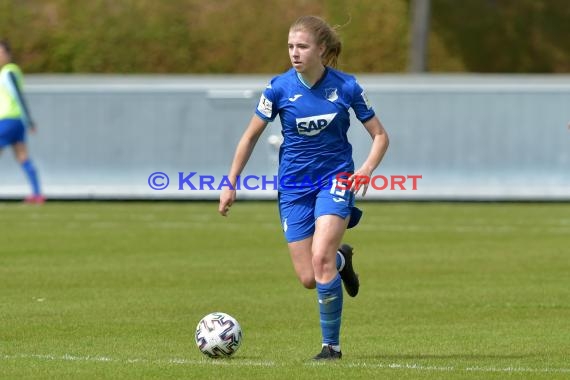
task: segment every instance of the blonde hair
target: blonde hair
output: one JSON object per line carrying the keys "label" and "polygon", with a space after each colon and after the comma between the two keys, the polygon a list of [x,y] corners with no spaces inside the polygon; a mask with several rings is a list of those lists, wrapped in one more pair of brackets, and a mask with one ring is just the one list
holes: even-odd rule
{"label": "blonde hair", "polygon": [[327,66],[336,67],[339,55],[340,55],[342,46],[340,39],[335,28],[331,27],[324,19],[316,16],[302,16],[295,21],[290,27],[290,31],[299,30],[303,30],[313,34],[318,45],[325,44],[325,50],[321,58],[323,65]]}

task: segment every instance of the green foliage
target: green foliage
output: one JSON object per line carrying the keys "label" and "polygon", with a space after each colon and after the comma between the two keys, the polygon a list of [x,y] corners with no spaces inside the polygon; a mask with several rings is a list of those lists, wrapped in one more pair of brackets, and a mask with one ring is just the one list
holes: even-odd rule
{"label": "green foliage", "polygon": [[[457,71],[505,73],[509,72],[526,73],[570,73],[570,28],[570,8],[566,0],[520,0],[512,1],[490,0],[464,0],[460,2],[453,0],[432,0],[433,5],[432,10],[433,15],[430,66],[432,71],[456,71],[446,63],[446,57],[453,56],[458,57],[462,64]],[[438,41],[441,46],[436,48]]]}
{"label": "green foliage", "polygon": [[[0,229],[3,238],[0,253],[0,368],[5,379],[320,379],[343,378],[352,379],[397,378],[443,379],[568,378],[570,300],[568,248],[570,204],[463,204],[362,202],[365,215],[359,227],[346,233],[346,240],[355,246],[355,265],[363,283],[358,298],[345,297],[342,333],[343,361],[317,366],[307,360],[321,348],[316,295],[300,285],[294,275],[274,202],[237,202],[226,219],[217,214],[217,203],[179,202],[67,202],[49,202],[41,208],[0,202]],[[213,361],[205,359],[194,345],[194,328],[201,317],[212,311],[227,311],[239,320],[244,332],[243,345],[232,360]]]}
{"label": "green foliage", "polygon": [[[305,14],[321,15],[334,25],[339,25],[344,48],[339,68],[351,72],[405,72],[408,64],[409,32],[409,0],[319,0],[261,1],[225,0],[212,1],[194,0],[89,0],[2,0],[0,4],[0,36],[11,40],[18,60],[26,72],[50,73],[278,73],[290,67],[286,46],[288,27],[299,16]],[[429,69],[434,72],[530,72],[561,73],[570,71],[570,39],[566,38],[570,11],[565,0],[530,0],[510,1],[488,0],[432,0]]]}

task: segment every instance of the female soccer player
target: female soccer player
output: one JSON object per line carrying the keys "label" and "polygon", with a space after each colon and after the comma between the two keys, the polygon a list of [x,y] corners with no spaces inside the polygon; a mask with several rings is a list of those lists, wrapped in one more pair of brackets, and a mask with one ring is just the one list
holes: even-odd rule
{"label": "female soccer player", "polygon": [[[290,28],[288,38],[289,55],[293,68],[272,79],[262,94],[254,115],[238,144],[228,177],[235,189],[225,188],[220,195],[219,212],[225,217],[236,198],[235,185],[251,154],[257,141],[269,122],[280,116],[284,141],[280,149],[278,198],[281,222],[294,268],[301,283],[308,289],[317,289],[322,337],[322,350],[313,359],[320,360],[340,359],[342,355],[340,348],[340,330],[343,301],[342,282],[349,296],[356,296],[359,289],[359,280],[352,267],[352,247],[341,243],[345,230],[356,225],[362,213],[354,205],[354,199],[359,187],[340,186],[336,180],[343,173],[352,173],[351,180],[359,176],[370,176],[382,159],[388,147],[388,136],[355,78],[334,68],[341,50],[341,43],[335,31],[323,19],[313,16],[304,16],[295,21]],[[373,139],[369,156],[358,170],[354,170],[351,146],[347,138],[350,107]],[[367,190],[363,185],[363,196]]]}
{"label": "female soccer player", "polygon": [[6,146],[12,146],[16,160],[20,163],[32,187],[32,196],[26,197],[25,202],[42,204],[46,198],[40,193],[40,187],[36,170],[29,157],[27,148],[25,144],[25,135],[26,127],[35,132],[35,125],[31,118],[29,111],[22,92],[22,72],[18,66],[12,62],[12,58],[10,46],[6,41],[0,41],[0,151]]}

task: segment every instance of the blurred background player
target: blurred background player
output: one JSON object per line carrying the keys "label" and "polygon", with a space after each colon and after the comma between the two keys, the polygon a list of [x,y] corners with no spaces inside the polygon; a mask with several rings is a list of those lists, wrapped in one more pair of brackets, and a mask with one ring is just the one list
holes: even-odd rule
{"label": "blurred background player", "polygon": [[[280,149],[279,162],[279,208],[282,226],[296,274],[303,286],[309,289],[317,289],[322,337],[322,351],[315,356],[314,360],[332,360],[341,358],[340,331],[343,302],[343,284],[348,295],[355,297],[359,289],[359,280],[352,266],[352,248],[341,242],[346,229],[356,226],[362,213],[354,205],[354,197],[359,188],[348,189],[339,187],[334,179],[341,173],[353,173],[351,179],[361,175],[369,178],[382,159],[388,147],[388,136],[369,103],[363,90],[354,77],[334,69],[341,50],[341,43],[334,29],[319,17],[305,16],[298,19],[289,29],[288,47],[292,68],[283,74],[273,78],[262,94],[258,107],[238,145],[228,177],[235,187],[237,176],[241,174],[260,136],[269,122],[280,116],[284,141]],[[347,134],[350,122],[350,107],[371,136],[372,146],[368,157],[359,169],[354,170],[351,145],[348,141]],[[219,212],[225,216],[236,199],[236,189],[225,188],[220,195]]]}
{"label": "blurred background player", "polygon": [[13,150],[15,158],[19,162],[27,177],[32,189],[32,195],[25,198],[25,202],[39,204],[44,203],[45,198],[41,193],[37,172],[29,156],[27,147],[25,143],[26,133],[26,129],[35,132],[35,125],[32,119],[22,91],[23,85],[23,75],[21,70],[16,64],[12,62],[12,56],[10,46],[7,41],[1,40],[0,46],[0,151],[7,146],[11,146]]}

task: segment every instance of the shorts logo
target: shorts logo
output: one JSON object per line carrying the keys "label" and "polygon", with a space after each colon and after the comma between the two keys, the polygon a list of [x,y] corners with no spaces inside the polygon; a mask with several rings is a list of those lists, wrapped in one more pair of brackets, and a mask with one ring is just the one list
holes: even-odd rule
{"label": "shorts logo", "polygon": [[296,123],[299,134],[309,136],[313,136],[319,134],[323,130],[328,127],[337,114],[338,113],[327,114],[314,116],[303,118],[297,118]]}
{"label": "shorts logo", "polygon": [[286,232],[288,228],[287,222],[287,218],[285,218],[283,222],[283,231]]}
{"label": "shorts logo", "polygon": [[258,105],[257,109],[260,113],[269,118],[272,116],[272,102],[268,99],[262,94]]}

